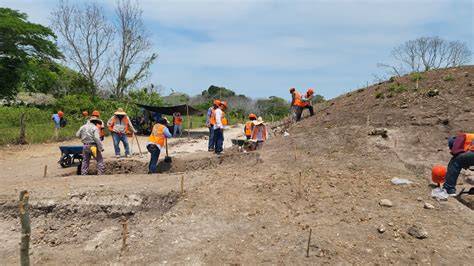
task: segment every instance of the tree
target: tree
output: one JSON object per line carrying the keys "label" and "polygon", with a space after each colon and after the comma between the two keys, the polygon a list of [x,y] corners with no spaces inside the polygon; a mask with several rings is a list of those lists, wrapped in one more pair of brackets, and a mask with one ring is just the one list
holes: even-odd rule
{"label": "tree", "polygon": [[257,106],[259,110],[259,115],[267,116],[272,115],[276,116],[277,117],[282,117],[288,114],[289,107],[289,103],[288,103],[282,98],[280,98],[275,96],[271,96],[267,99],[261,99],[257,100]]}
{"label": "tree", "polygon": [[101,7],[95,2],[89,2],[78,4],[72,4],[65,0],[61,0],[58,7],[52,13],[52,26],[59,34],[61,42],[61,46],[65,53],[67,58],[78,71],[83,74],[94,87],[92,94],[95,95],[100,84],[104,79],[109,70],[109,55],[107,54],[110,50],[114,37],[114,29],[107,21]]}
{"label": "tree", "polygon": [[211,85],[207,90],[203,91],[201,95],[209,99],[221,99],[229,97],[232,97],[236,95],[234,91],[224,88],[226,87],[221,87],[213,85]]}
{"label": "tree", "polygon": [[[114,53],[114,59],[115,63],[111,65],[111,83],[115,97],[119,99],[123,98],[128,89],[132,88],[138,83],[147,77],[151,65],[157,58],[157,54],[144,55],[151,48],[151,44],[148,39],[142,19],[142,11],[136,2],[133,4],[128,0],[118,0],[116,10],[117,20],[116,27],[119,37],[118,53]],[[139,67],[135,68],[136,64]]]}
{"label": "tree", "polygon": [[43,60],[60,59],[62,55],[58,48],[51,39],[55,39],[56,37],[52,30],[39,24],[35,24],[27,21],[27,15],[8,8],[0,8],[0,97],[5,97],[10,98],[16,94],[22,77],[22,73],[29,67],[28,63],[31,60]]}
{"label": "tree", "polygon": [[455,67],[469,63],[472,54],[465,42],[455,41],[447,41],[438,37],[422,37],[417,39],[408,41],[403,44],[396,47],[392,50],[392,56],[398,63],[397,65],[393,65],[382,63],[378,63],[378,67],[384,67],[389,69],[390,74],[395,75],[402,75],[407,73],[427,71],[433,69],[451,67]]}

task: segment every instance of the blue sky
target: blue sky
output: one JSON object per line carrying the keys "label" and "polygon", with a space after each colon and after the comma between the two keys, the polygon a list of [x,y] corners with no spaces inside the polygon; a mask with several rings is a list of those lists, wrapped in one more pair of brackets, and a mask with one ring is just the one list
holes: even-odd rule
{"label": "blue sky", "polygon": [[[474,51],[473,0],[415,0],[368,0],[364,1],[334,0],[279,1],[249,0],[206,1],[202,0],[140,0],[146,26],[151,35],[154,51],[158,52],[159,58],[151,69],[152,75],[146,83],[158,84],[193,95],[198,94],[212,84],[229,88],[237,92],[257,98],[275,95],[289,99],[288,89],[292,86],[303,92],[311,86],[315,91],[329,99],[374,81],[373,74],[383,75],[384,71],[375,65],[379,62],[393,63],[389,57],[392,48],[408,40],[423,36],[439,36],[446,39],[464,41]],[[0,0],[0,6],[17,9],[28,14],[31,21],[48,25],[50,13],[58,2],[50,0]],[[110,0],[98,0],[111,14],[115,1]],[[165,95],[171,91],[165,90]]]}

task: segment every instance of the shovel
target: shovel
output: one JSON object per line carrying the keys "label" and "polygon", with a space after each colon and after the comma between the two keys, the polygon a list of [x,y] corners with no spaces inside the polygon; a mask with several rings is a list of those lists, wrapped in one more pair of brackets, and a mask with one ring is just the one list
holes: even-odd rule
{"label": "shovel", "polygon": [[168,155],[168,151],[167,138],[165,138],[166,154],[165,159],[164,157],[164,162],[166,163],[170,163],[172,162],[172,158],[169,156]]}
{"label": "shovel", "polygon": [[134,138],[135,137],[137,144],[140,154],[139,156],[140,158],[144,156],[143,155],[139,142],[138,138],[136,134],[133,134]]}

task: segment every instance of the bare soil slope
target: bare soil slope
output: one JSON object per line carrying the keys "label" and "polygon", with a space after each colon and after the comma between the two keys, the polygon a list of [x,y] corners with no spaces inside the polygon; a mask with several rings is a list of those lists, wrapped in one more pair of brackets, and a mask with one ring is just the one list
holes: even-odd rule
{"label": "bare soil slope", "polygon": [[[318,106],[316,116],[305,119],[295,125],[284,123],[272,126],[274,132],[289,132],[289,137],[279,134],[268,140],[263,149],[256,153],[242,154],[230,149],[219,159],[208,153],[196,153],[180,156],[175,167],[168,172],[156,176],[114,173],[105,177],[69,177],[69,195],[64,192],[64,177],[29,180],[35,186],[35,205],[32,261],[41,264],[75,263],[186,264],[348,264],[468,264],[474,255],[473,211],[455,199],[439,202],[432,199],[429,170],[435,164],[446,164],[450,157],[445,139],[460,130],[474,131],[473,90],[474,66],[426,72],[417,89],[410,77],[403,77],[342,96]],[[5,233],[0,238],[0,257],[7,263],[18,263],[17,243],[19,236],[14,200],[9,192],[1,206],[0,230]],[[128,220],[130,235],[128,248],[121,251],[120,216]],[[391,184],[392,177],[407,178],[415,183],[399,186]],[[427,238],[419,239],[409,234],[415,224]],[[385,127],[387,138],[368,134]],[[186,192],[177,194],[182,176]],[[312,238],[307,258],[307,240],[311,228]],[[391,201],[392,207],[380,206],[383,199]],[[463,172],[460,182],[473,173]],[[17,180],[18,187],[24,186],[24,180]]]}

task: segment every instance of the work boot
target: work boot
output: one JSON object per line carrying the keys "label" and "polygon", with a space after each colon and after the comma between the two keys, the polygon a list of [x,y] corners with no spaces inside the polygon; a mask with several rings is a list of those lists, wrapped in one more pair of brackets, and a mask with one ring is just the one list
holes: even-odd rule
{"label": "work boot", "polygon": [[126,155],[127,158],[131,158],[131,155],[129,154]]}
{"label": "work boot", "polygon": [[214,149],[208,149],[208,152],[214,152]]}
{"label": "work boot", "polygon": [[453,197],[456,196],[456,190],[454,189],[446,189],[446,191],[448,195]]}
{"label": "work boot", "polygon": [[120,155],[116,155],[115,158],[119,159],[120,157]]}

